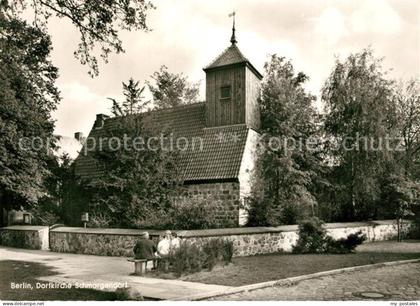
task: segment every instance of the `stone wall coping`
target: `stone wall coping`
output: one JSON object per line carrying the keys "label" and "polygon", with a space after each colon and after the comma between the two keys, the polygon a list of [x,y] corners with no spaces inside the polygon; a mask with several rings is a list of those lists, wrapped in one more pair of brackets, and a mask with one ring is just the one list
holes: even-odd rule
{"label": "stone wall coping", "polygon": [[178,236],[186,238],[189,237],[203,237],[216,236],[239,235],[257,234],[270,233],[296,231],[297,229],[297,225],[293,225],[291,226],[269,227],[254,227],[232,228],[213,229],[199,230],[187,230],[177,231]]}
{"label": "stone wall coping", "polygon": [[9,230],[26,231],[38,231],[50,228],[47,226],[39,226],[21,225],[16,225],[12,226],[4,227],[0,228],[0,231]]}
{"label": "stone wall coping", "polygon": [[72,227],[56,227],[58,228],[51,229],[50,232],[65,233],[74,233],[93,234],[116,235],[127,235],[132,236],[130,235],[136,236],[141,234],[147,231],[152,236],[160,235],[164,233],[164,231],[154,230],[149,230],[133,229],[111,228],[94,228]]}
{"label": "stone wall coping", "polygon": [[[181,231],[177,231],[179,237],[205,237],[214,236],[237,235],[242,235],[264,233],[292,232],[298,232],[298,225],[282,225],[284,226],[272,227],[251,227],[233,228],[215,229],[201,230]],[[397,221],[393,220],[380,220],[378,221],[357,222],[339,223],[328,223],[324,224],[324,228],[328,229],[341,228],[352,228],[381,225],[393,224]]]}
{"label": "stone wall coping", "polygon": [[[262,234],[265,233],[294,232],[298,231],[298,225],[283,225],[285,226],[271,227],[251,227],[229,228],[198,230],[178,230],[174,231],[182,238],[195,237],[205,237],[235,235]],[[164,230],[148,230],[132,229],[110,228],[93,228],[71,227],[58,227],[50,230],[50,232],[65,233],[101,234],[106,235],[131,235],[136,236],[146,231],[152,236],[157,236],[163,234]],[[377,220],[375,221],[339,223],[327,223],[323,226],[327,229],[361,227],[381,225],[395,224],[396,220]]]}
{"label": "stone wall coping", "polygon": [[377,220],[373,221],[357,222],[335,223],[326,223],[323,228],[329,229],[340,228],[363,227],[370,226],[383,225],[387,225],[396,223],[396,221],[394,220]]}
{"label": "stone wall coping", "polygon": [[[391,219],[389,220],[379,220],[373,221],[371,222],[375,224],[376,225],[384,225],[395,224],[397,223],[395,219]],[[402,223],[408,223],[412,222],[410,220],[402,219]]]}

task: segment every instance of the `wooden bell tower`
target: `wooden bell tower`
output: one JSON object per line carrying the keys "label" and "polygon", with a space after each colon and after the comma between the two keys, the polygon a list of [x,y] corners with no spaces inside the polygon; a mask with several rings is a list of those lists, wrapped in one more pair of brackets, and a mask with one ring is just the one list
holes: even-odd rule
{"label": "wooden bell tower", "polygon": [[262,76],[241,52],[237,46],[237,42],[235,34],[235,19],[233,19],[232,35],[230,40],[231,45],[209,65],[203,69],[206,74],[206,121],[207,127],[225,126],[239,124],[245,124],[250,128],[258,130],[260,123],[258,105],[258,101]]}

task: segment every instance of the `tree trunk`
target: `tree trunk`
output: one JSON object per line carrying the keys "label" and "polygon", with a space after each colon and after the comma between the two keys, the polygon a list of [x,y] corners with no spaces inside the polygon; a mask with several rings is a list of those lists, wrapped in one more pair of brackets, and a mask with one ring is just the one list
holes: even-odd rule
{"label": "tree trunk", "polygon": [[4,221],[4,210],[2,206],[0,209],[0,227],[4,227],[5,226]]}
{"label": "tree trunk", "polygon": [[350,194],[351,200],[351,209],[352,209],[351,214],[351,218],[354,222],[354,220],[356,213],[355,193],[354,190],[355,189],[354,184],[355,179],[353,157],[351,159],[351,190]]}
{"label": "tree trunk", "polygon": [[401,242],[402,238],[401,240],[401,218],[397,218],[397,241],[400,242]]}
{"label": "tree trunk", "polygon": [[4,221],[5,213],[5,208],[6,206],[4,202],[4,197],[2,196],[2,192],[0,191],[0,222],[0,227],[5,227],[7,225]]}

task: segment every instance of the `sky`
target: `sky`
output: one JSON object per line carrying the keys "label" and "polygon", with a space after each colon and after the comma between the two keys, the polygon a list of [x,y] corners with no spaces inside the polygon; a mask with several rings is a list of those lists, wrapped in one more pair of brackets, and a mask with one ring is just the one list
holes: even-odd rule
{"label": "sky", "polygon": [[[154,0],[156,9],[149,12],[148,22],[151,32],[120,32],[126,53],[110,56],[108,64],[100,63],[100,75],[92,79],[87,72],[87,67],[81,65],[72,55],[79,40],[79,34],[69,22],[58,18],[50,19],[49,30],[53,41],[52,61],[59,68],[60,74],[57,85],[61,92],[62,100],[52,117],[56,120],[55,134],[70,136],[79,131],[87,135],[98,113],[109,114],[110,102],[107,97],[122,99],[122,83],[132,77],[143,84],[162,65],[166,65],[172,73],[183,73],[192,81],[201,81],[201,100],[205,95],[205,75],[202,69],[230,45],[232,21],[227,14],[236,10],[236,23],[238,46],[255,67],[261,72],[268,55],[275,54],[289,58],[297,71],[304,71],[310,77],[306,90],[319,97],[320,89],[333,68],[337,58],[342,59],[369,46],[373,48],[375,56],[384,58],[383,69],[391,69],[388,77],[406,80],[420,75],[420,2],[416,0],[311,0],[304,1],[276,0]],[[322,104],[318,99],[317,106],[321,108]]]}

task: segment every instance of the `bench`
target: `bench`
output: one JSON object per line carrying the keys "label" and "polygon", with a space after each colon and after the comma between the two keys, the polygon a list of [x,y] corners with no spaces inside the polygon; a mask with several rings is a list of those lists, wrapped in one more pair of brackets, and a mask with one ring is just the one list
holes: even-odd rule
{"label": "bench", "polygon": [[147,269],[147,262],[149,261],[153,261],[154,263],[154,267],[159,262],[163,262],[164,267],[164,271],[167,272],[169,268],[169,263],[168,258],[164,258],[156,257],[157,258],[149,259],[142,259],[128,258],[127,260],[130,262],[134,262],[134,274],[137,275],[142,275],[146,273]]}
{"label": "bench", "polygon": [[134,274],[137,275],[143,275],[143,273],[146,273],[147,263],[148,260],[146,259],[139,259],[129,258],[128,261],[133,262],[134,262]]}

